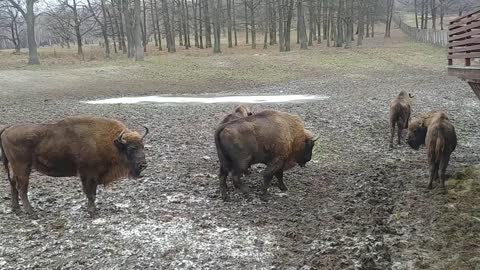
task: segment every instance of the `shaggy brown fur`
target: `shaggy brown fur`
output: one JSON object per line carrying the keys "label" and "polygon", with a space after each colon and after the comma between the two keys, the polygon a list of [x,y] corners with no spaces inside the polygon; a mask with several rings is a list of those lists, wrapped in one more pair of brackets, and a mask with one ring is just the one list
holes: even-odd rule
{"label": "shaggy brown fur", "polygon": [[441,188],[446,191],[445,186],[446,176],[445,172],[450,160],[451,153],[455,150],[457,143],[457,139],[454,126],[450,123],[447,115],[443,112],[433,112],[423,115],[414,121],[409,125],[408,138],[408,142],[411,147],[417,150],[421,144],[426,144],[428,160],[430,172],[430,181],[428,187],[431,190],[433,186],[433,181],[437,179],[440,171]]}
{"label": "shaggy brown fur", "polygon": [[277,177],[279,182],[279,186],[282,191],[288,190],[283,181],[283,171],[289,169],[297,164],[303,167],[309,161],[310,161],[315,140],[311,132],[305,129],[302,121],[299,117],[282,112],[270,110],[266,110],[254,115],[232,121],[220,126],[215,133],[215,141],[218,155],[220,162],[220,191],[224,200],[228,199],[226,188],[226,179],[229,173],[232,173],[234,183],[247,195],[249,190],[242,183],[240,178],[242,173],[246,172],[250,165],[258,163],[262,163],[268,165],[264,172],[264,182],[262,190],[262,199],[266,199],[269,185],[274,175]]}
{"label": "shaggy brown fur", "polygon": [[239,105],[234,108],[234,112],[227,115],[219,124],[219,125],[241,118],[249,116],[253,114],[248,107],[247,107],[243,105]]}
{"label": "shaggy brown fur", "polygon": [[410,119],[411,111],[411,100],[412,96],[404,91],[401,91],[397,97],[391,101],[390,106],[390,126],[391,130],[390,143],[390,147],[393,147],[393,140],[395,132],[395,127],[397,127],[398,140],[398,144],[401,145],[401,139],[403,130],[407,128]]}
{"label": "shaggy brown fur", "polygon": [[[88,200],[88,210],[92,216],[95,212],[95,201],[97,185],[102,184],[106,185],[122,177],[139,177],[146,164],[143,142],[143,136],[134,131],[130,131],[123,123],[111,119],[96,117],[80,116],[76,117],[69,117],[54,123],[14,125],[3,130],[0,137],[0,142],[4,164],[11,185],[12,201],[12,208],[17,213],[20,208],[18,198],[19,196],[27,213],[34,215],[34,211],[29,202],[27,197],[29,178],[32,169],[49,176],[55,177],[80,176],[83,188]],[[10,168],[12,172],[12,177],[10,177]]]}

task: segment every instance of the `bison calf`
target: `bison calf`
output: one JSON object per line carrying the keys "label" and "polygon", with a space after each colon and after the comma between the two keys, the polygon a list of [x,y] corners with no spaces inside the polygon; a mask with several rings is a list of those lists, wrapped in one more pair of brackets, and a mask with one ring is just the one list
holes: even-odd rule
{"label": "bison calf", "polygon": [[148,131],[142,136],[138,133],[130,130],[121,122],[106,118],[79,116],[77,117],[69,117],[57,122],[48,124],[27,124],[10,126],[0,132],[0,143],[3,161],[11,187],[11,201],[13,211],[18,213],[20,209],[18,197],[20,197],[25,211],[33,217],[36,217],[27,197],[29,179],[32,169],[49,176],[56,177],[80,176],[84,192],[88,200],[88,212],[93,216],[95,212],[95,202],[97,185],[102,184],[106,185],[122,177],[130,177],[137,178],[146,167],[143,140]]}
{"label": "bison calf", "polygon": [[391,130],[390,143],[390,147],[393,147],[393,140],[395,131],[395,127],[397,127],[398,140],[398,144],[401,145],[401,139],[403,130],[407,128],[411,113],[411,101],[412,95],[408,94],[404,91],[401,91],[397,97],[391,101],[390,106],[390,126]]}
{"label": "bison calf", "polygon": [[297,164],[303,167],[310,161],[315,141],[311,132],[305,129],[303,123],[299,117],[282,112],[271,110],[265,110],[257,114],[231,121],[220,126],[215,133],[216,148],[220,163],[220,191],[223,199],[227,201],[226,182],[227,177],[231,172],[235,186],[239,187],[245,195],[248,195],[248,190],[242,182],[240,177],[253,164],[262,163],[268,165],[263,173],[264,179],[262,190],[262,199],[266,200],[268,193],[268,188],[274,175],[278,180],[280,189],[285,192],[287,188],[283,181],[283,172]]}
{"label": "bison calf", "polygon": [[219,124],[220,125],[221,125],[234,120],[252,115],[253,114],[248,107],[247,107],[243,105],[239,105],[234,108],[234,112],[227,115]]}
{"label": "bison calf", "polygon": [[408,128],[407,142],[413,149],[418,150],[421,144],[426,144],[429,167],[430,180],[428,188],[432,190],[433,181],[437,179],[440,171],[441,188],[446,191],[445,185],[446,177],[446,169],[449,163],[451,153],[455,150],[457,143],[457,139],[454,126],[450,123],[447,115],[443,112],[431,112],[433,113],[428,113],[411,122]]}

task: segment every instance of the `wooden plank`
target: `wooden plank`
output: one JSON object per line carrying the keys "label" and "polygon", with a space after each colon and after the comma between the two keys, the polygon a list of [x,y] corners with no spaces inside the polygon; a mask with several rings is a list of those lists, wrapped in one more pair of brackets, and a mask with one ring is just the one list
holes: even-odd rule
{"label": "wooden plank", "polygon": [[468,45],[473,45],[480,44],[480,37],[475,37],[477,38],[470,38],[465,40],[453,42],[449,43],[449,47],[463,46]]}
{"label": "wooden plank", "polygon": [[475,14],[480,13],[480,10],[476,10],[478,11],[473,11],[469,13],[468,13],[465,15],[457,18],[451,21],[450,20],[450,24],[456,23],[457,22],[461,20],[471,16]]}
{"label": "wooden plank", "polygon": [[467,59],[476,58],[480,58],[480,52],[476,52],[474,53],[464,53],[450,54],[448,55],[448,59]]}
{"label": "wooden plank", "polygon": [[448,75],[453,76],[455,76],[465,80],[480,80],[480,68],[469,67],[455,66],[449,66],[448,69]]}
{"label": "wooden plank", "polygon": [[450,24],[448,28],[450,30],[467,25],[468,23],[480,20],[480,13],[478,14],[476,14],[469,18],[465,20],[458,22],[459,23]]}
{"label": "wooden plank", "polygon": [[480,50],[480,45],[476,45],[474,46],[470,46],[460,47],[452,48],[447,51],[450,53],[468,52],[479,52]]}
{"label": "wooden plank", "polygon": [[472,23],[464,27],[460,28],[450,31],[449,30],[449,35],[453,35],[466,32],[468,30],[479,28],[480,28],[480,21],[478,21],[473,23]]}
{"label": "wooden plank", "polygon": [[480,35],[480,29],[475,29],[471,31],[460,35],[450,36],[450,32],[448,40],[451,41],[462,40],[466,38],[468,38],[474,36]]}

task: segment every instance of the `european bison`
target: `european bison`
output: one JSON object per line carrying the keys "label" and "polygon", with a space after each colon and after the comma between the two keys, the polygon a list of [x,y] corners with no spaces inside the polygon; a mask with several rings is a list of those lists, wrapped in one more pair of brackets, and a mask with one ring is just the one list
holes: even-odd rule
{"label": "european bison", "polygon": [[234,108],[234,112],[227,115],[219,124],[220,125],[231,121],[234,120],[252,115],[253,114],[248,107],[247,107],[243,105],[239,105]]}
{"label": "european bison", "polygon": [[397,97],[391,101],[390,106],[390,126],[391,130],[390,143],[390,147],[393,147],[393,140],[395,131],[395,127],[397,127],[398,140],[398,144],[401,145],[402,130],[408,128],[408,123],[410,119],[411,111],[411,98],[413,98],[412,94],[408,94],[404,91],[401,91]]}
{"label": "european bison", "polygon": [[283,172],[298,164],[302,167],[311,160],[312,152],[315,141],[311,132],[305,129],[302,120],[297,116],[282,112],[271,110],[267,110],[223,124],[215,131],[215,142],[220,164],[220,191],[223,199],[228,200],[226,188],[226,179],[231,172],[235,186],[239,187],[244,194],[248,197],[248,190],[241,180],[241,175],[246,172],[250,165],[260,163],[268,165],[263,173],[264,179],[261,198],[265,200],[268,195],[268,188],[273,177],[276,176],[279,182],[279,188],[283,191],[288,190],[283,181]]}
{"label": "european bison", "polygon": [[[11,205],[14,212],[18,213],[20,209],[18,198],[19,195],[25,211],[32,217],[36,216],[29,202],[27,194],[30,174],[33,169],[43,174],[54,177],[80,176],[84,192],[88,200],[88,211],[92,217],[95,213],[95,202],[97,185],[102,184],[106,185],[122,177],[138,178],[147,165],[144,152],[143,139],[148,132],[148,128],[142,137],[138,132],[129,130],[122,122],[106,118],[82,116],[64,118],[56,123],[14,125],[6,128],[0,132],[0,143],[4,167],[11,185]],[[10,177],[10,168],[13,173]]]}
{"label": "european bison", "polygon": [[428,188],[432,190],[433,181],[437,179],[440,170],[441,189],[445,192],[446,190],[445,186],[446,176],[445,172],[449,162],[451,154],[455,149],[457,144],[457,139],[454,126],[450,123],[447,115],[443,112],[431,112],[433,113],[428,113],[411,122],[408,128],[407,142],[413,149],[418,150],[421,144],[426,144],[430,174],[430,180]]}

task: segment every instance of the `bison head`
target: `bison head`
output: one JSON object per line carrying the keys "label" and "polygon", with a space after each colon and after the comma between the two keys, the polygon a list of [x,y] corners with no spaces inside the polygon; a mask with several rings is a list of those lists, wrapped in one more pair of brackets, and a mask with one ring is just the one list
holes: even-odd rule
{"label": "bison head", "polygon": [[418,150],[421,145],[425,144],[425,139],[427,131],[427,127],[424,124],[423,120],[419,119],[416,119],[410,123],[408,127],[407,138],[406,137],[407,143],[412,149]]}
{"label": "bison head", "polygon": [[143,139],[149,132],[148,128],[144,127],[146,131],[144,135],[140,136],[137,132],[123,130],[114,142],[116,146],[119,150],[129,169],[129,173],[131,177],[136,178],[140,177],[142,172],[147,166],[144,150]]}
{"label": "bison head", "polygon": [[297,163],[298,163],[300,167],[305,167],[306,163],[310,161],[312,157],[313,148],[316,140],[318,140],[318,137],[314,139],[311,133],[307,132],[307,135],[305,139],[303,147],[303,151],[301,151],[297,157]]}

